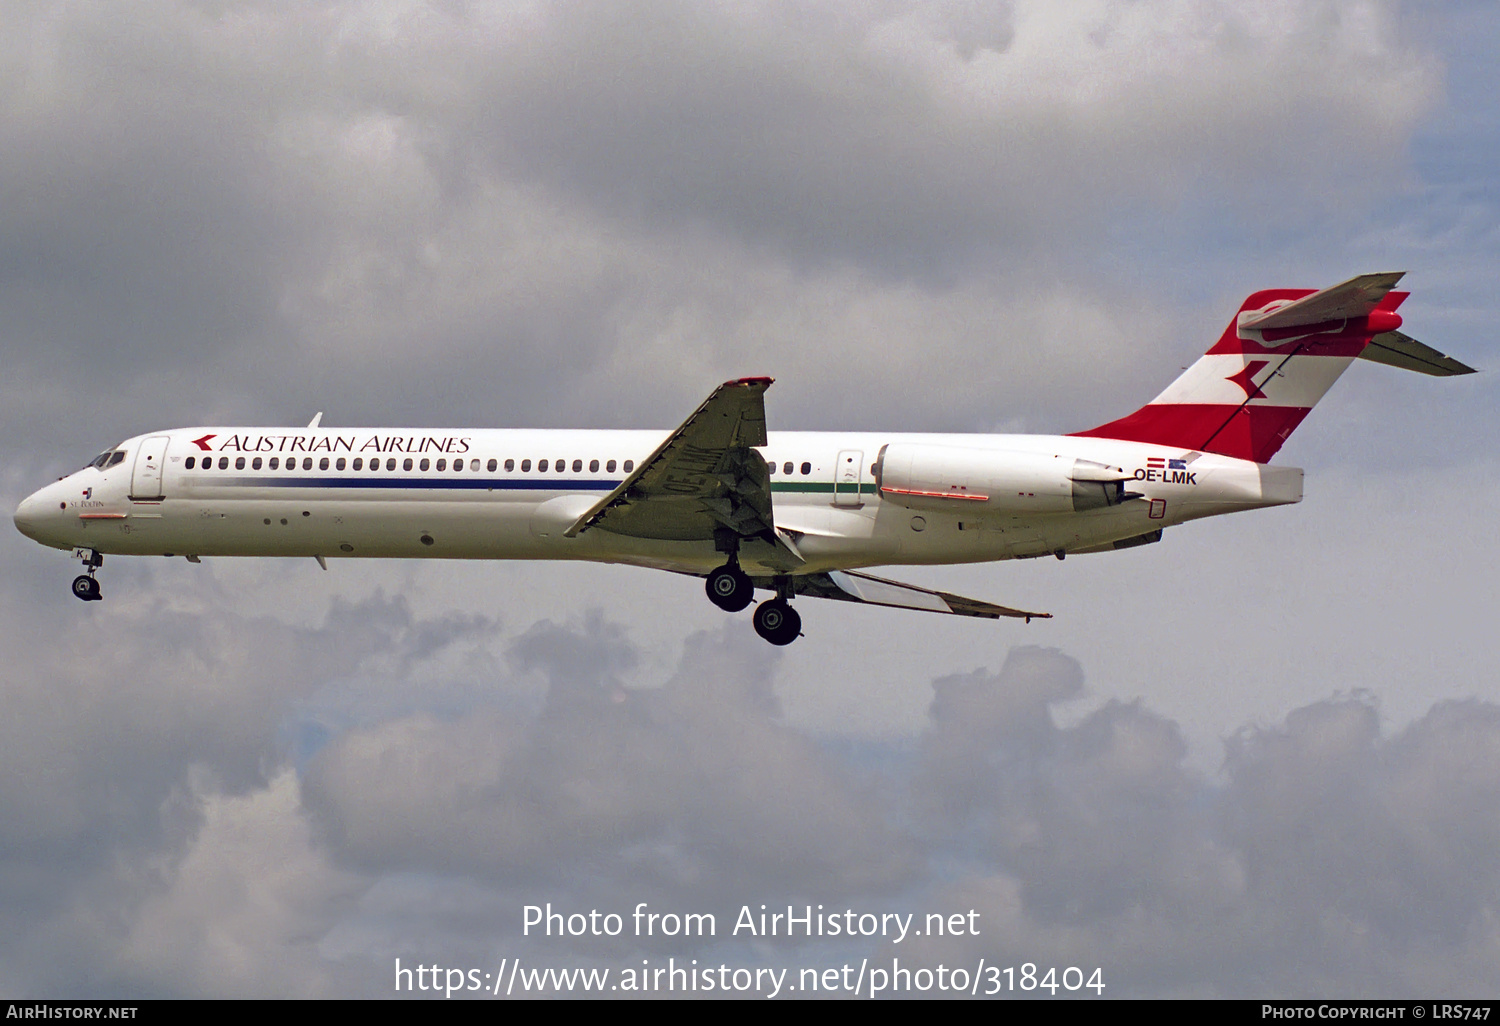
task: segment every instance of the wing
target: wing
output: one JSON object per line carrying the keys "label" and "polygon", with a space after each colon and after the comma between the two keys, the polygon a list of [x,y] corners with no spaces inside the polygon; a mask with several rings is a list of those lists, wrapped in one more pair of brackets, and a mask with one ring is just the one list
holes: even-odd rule
{"label": "wing", "polygon": [[740,539],[761,539],[773,545],[789,568],[803,562],[776,533],[772,514],[770,481],[766,463],[755,447],[767,445],[763,396],[771,378],[746,378],[724,383],[633,472],[621,484],[574,523],[565,534],[570,538],[593,528],[635,537],[669,540],[709,540],[727,531]]}
{"label": "wing", "polygon": [[[994,619],[1005,617],[1021,618],[1026,620],[1051,618],[1052,614],[1021,610],[943,592],[891,581],[857,571],[829,571],[831,572],[793,576],[791,580],[796,594],[900,608]],[[770,578],[753,578],[757,587],[775,590]]]}

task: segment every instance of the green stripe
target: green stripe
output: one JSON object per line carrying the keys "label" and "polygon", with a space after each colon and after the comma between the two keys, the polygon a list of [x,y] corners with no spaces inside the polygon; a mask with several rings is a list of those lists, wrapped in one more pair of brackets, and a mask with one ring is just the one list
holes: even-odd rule
{"label": "green stripe", "polygon": [[[773,481],[771,485],[773,492],[812,493],[832,493],[834,489],[832,482],[814,482],[810,481],[784,482]],[[874,495],[877,490],[873,483],[861,484],[858,490],[860,494]],[[845,488],[840,491],[852,491],[852,489]]]}

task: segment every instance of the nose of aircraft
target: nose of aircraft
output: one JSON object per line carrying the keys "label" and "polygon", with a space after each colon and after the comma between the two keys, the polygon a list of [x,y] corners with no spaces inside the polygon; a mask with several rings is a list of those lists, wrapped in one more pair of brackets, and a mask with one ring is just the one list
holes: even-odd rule
{"label": "nose of aircraft", "polygon": [[38,492],[22,500],[15,511],[13,517],[17,529],[24,535],[38,541],[38,534],[41,524],[41,501],[38,496]]}

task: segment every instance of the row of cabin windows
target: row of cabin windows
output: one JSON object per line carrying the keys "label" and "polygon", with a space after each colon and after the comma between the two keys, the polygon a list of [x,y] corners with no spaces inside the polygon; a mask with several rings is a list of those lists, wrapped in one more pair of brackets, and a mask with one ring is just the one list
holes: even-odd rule
{"label": "row of cabin windows", "polygon": [[[436,459],[435,464],[428,457],[415,462],[411,457],[400,461],[403,471],[448,471],[447,458]],[[366,468],[363,457],[354,457],[351,462],[340,456],[332,464],[332,469],[361,471]],[[250,458],[249,469],[281,470],[280,457],[271,457],[264,464],[261,456]],[[557,473],[564,473],[569,467],[565,459],[551,461],[544,459],[537,462],[537,472],[547,472],[551,464]],[[212,470],[214,463],[213,457],[206,457],[199,463],[197,457],[189,456],[184,463],[186,469]],[[234,457],[234,469],[243,470],[247,468],[247,457]],[[484,466],[490,473],[499,470],[500,461],[490,458]],[[465,471],[465,460],[453,459],[451,471],[460,472]],[[476,473],[482,468],[480,459],[470,459],[467,469]],[[379,471],[382,467],[380,458],[372,458],[367,466],[370,471]],[[284,470],[293,471],[297,470],[297,458],[287,457]],[[318,470],[330,470],[330,458],[323,457],[318,460]],[[397,458],[386,458],[385,471],[397,470]],[[313,470],[313,457],[303,457],[301,470]],[[588,462],[589,472],[599,472],[602,462],[596,459]],[[229,469],[230,458],[222,455],[218,460],[218,469]],[[604,468],[607,473],[616,472],[617,460],[605,461]],[[505,459],[504,470],[512,473],[516,468],[515,459]],[[571,462],[574,473],[583,471],[584,461],[576,459]],[[521,472],[530,472],[533,461],[525,459],[520,462]],[[624,460],[623,469],[627,474],[634,469],[634,460]]]}
{"label": "row of cabin windows", "polygon": [[[415,469],[425,472],[429,470],[448,471],[448,459],[436,459],[435,468],[427,457],[415,462],[411,457],[401,461],[401,469],[408,471]],[[559,474],[568,471],[568,461],[564,459],[552,461],[543,459],[536,462],[536,470],[541,473],[549,472],[549,467]],[[365,469],[363,457],[354,457],[351,464],[342,456],[333,461],[333,469],[340,471],[347,469],[358,471]],[[803,461],[798,469],[792,461],[786,461],[781,468],[782,474],[791,475],[798,470],[803,477],[812,474],[812,463]],[[280,469],[280,457],[272,456],[264,466],[271,471]],[[263,469],[263,457],[256,456],[249,461],[249,470]],[[490,458],[484,466],[491,473],[499,470],[499,460]],[[234,459],[234,469],[245,470],[248,458],[241,456]],[[465,470],[465,460],[455,459],[451,462],[454,473]],[[190,456],[185,459],[185,469],[192,470],[199,465],[196,457]],[[318,462],[318,470],[330,470],[330,457],[321,457]],[[595,459],[588,462],[588,472],[598,473],[602,462]],[[468,463],[468,470],[478,472],[481,468],[481,460],[472,458]],[[584,460],[574,459],[571,464],[572,472],[583,472]],[[390,472],[397,469],[397,458],[386,458],[385,469]],[[517,468],[515,459],[505,459],[504,466],[505,472],[512,472]],[[301,470],[313,470],[313,457],[303,457]],[[532,459],[522,459],[519,470],[526,472],[532,471]],[[616,472],[617,461],[612,459],[604,463],[604,472]],[[287,457],[285,469],[291,471],[297,470],[297,458]],[[381,460],[373,457],[369,462],[369,471],[380,471]],[[213,457],[204,457],[201,462],[201,469],[208,470],[213,468]],[[230,457],[220,456],[217,468],[229,469]],[[624,460],[622,469],[626,474],[634,470],[634,460]],[[773,462],[768,465],[769,474],[776,474],[778,466]]]}

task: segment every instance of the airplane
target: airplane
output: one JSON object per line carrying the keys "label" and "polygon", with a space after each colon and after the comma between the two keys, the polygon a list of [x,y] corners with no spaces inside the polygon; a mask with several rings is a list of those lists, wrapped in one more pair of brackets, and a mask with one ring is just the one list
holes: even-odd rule
{"label": "airplane", "polygon": [[319,413],[305,428],[209,426],[157,431],[128,439],[22,501],[13,517],[20,532],[46,546],[70,550],[85,566],[72,591],[86,602],[102,598],[97,572],[105,555],[312,557],[326,570],[328,558],[571,559],[645,566],[703,578],[708,598],[721,609],[738,613],[769,591],[752,616],[755,632],[777,646],[801,636],[801,619],[790,600],[806,596],[991,619],[1051,616],[871,576],[869,566],[949,564],[1115,551],[1157,542],[1167,528],[1204,517],[1300,502],[1304,472],[1268,462],[1355,357],[1440,377],[1474,370],[1402,333],[1397,273],[1364,274],[1327,289],[1272,289],[1250,294],[1214,345],[1156,398],[1129,416],[1064,436],[768,431],[764,399],[771,377],[746,377],[723,383],[673,431],[324,428]]}

